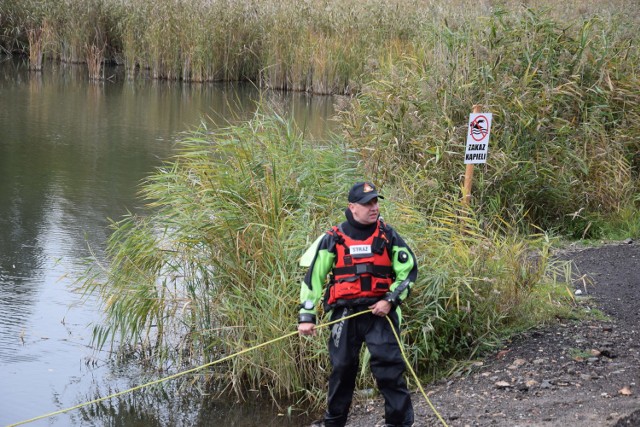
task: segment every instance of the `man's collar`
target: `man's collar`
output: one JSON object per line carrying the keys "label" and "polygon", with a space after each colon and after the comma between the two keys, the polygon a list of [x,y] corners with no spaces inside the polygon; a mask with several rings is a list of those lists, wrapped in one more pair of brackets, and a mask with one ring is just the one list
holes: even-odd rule
{"label": "man's collar", "polygon": [[370,224],[363,224],[359,222],[354,218],[352,213],[349,208],[345,208],[345,215],[347,220],[350,225],[357,229],[364,230],[374,229],[377,225],[377,222]]}

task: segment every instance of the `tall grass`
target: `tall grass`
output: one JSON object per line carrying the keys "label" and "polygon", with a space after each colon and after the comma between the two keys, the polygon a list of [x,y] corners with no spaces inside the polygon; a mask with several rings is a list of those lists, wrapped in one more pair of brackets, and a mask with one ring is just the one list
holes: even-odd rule
{"label": "tall grass", "polygon": [[[142,188],[152,213],[145,217],[130,216],[114,223],[104,271],[95,263],[83,279],[84,290],[102,294],[107,318],[94,332],[97,345],[116,344],[123,354],[133,354],[155,366],[203,363],[293,331],[301,272],[296,261],[310,241],[341,218],[345,191],[354,180],[366,177],[379,183],[384,194],[383,216],[402,233],[419,258],[421,275],[404,310],[405,339],[418,372],[439,375],[459,360],[475,357],[509,332],[550,319],[570,306],[569,269],[549,260],[550,236],[557,232],[576,237],[597,236],[613,219],[632,225],[637,218],[639,161],[638,37],[631,29],[638,16],[609,13],[632,2],[612,2],[597,16],[587,3],[568,1],[545,10],[488,2],[433,2],[331,1],[239,3],[218,1],[181,3],[134,0],[104,8],[120,16],[103,27],[108,34],[131,76],[144,69],[156,77],[188,80],[253,79],[263,87],[358,94],[340,116],[342,141],[313,143],[277,114],[258,115],[247,123],[220,130],[198,129],[185,136],[178,156],[150,177]],[[321,403],[326,380],[325,337],[315,340],[292,339],[236,358],[206,375],[211,384],[243,393],[247,389],[267,389],[271,394]],[[477,171],[472,209],[459,203],[466,121],[472,105],[481,102],[494,116],[488,163]],[[473,5],[478,14],[462,14]],[[371,380],[364,372],[360,384]]]}
{"label": "tall grass", "polygon": [[[118,47],[111,31],[112,22],[117,16],[114,2],[102,0],[81,1],[73,0],[56,1],[52,0],[39,1],[35,0],[16,1],[12,0],[4,0],[0,6],[0,13],[3,17],[0,30],[5,36],[0,42],[6,46],[23,46],[29,57],[30,69],[38,71],[42,69],[42,61],[47,58],[70,63],[79,63],[88,64],[89,75],[90,79],[102,79],[102,65],[105,59],[106,51]],[[12,38],[6,35],[13,34]]]}
{"label": "tall grass", "polygon": [[[95,327],[94,342],[99,346],[112,344],[122,355],[137,357],[155,367],[191,365],[211,361],[273,339],[295,330],[299,288],[304,272],[297,263],[310,241],[343,218],[344,197],[351,183],[360,177],[358,155],[338,141],[310,143],[291,123],[272,113],[258,116],[247,123],[215,131],[203,128],[186,135],[174,160],[151,175],[142,188],[152,214],[145,217],[131,216],[113,224],[104,271],[96,262],[81,281],[86,292],[101,293],[106,315],[105,324]],[[411,360],[422,374],[439,375],[455,361],[473,356],[497,341],[506,328],[521,328],[544,317],[523,315],[545,307],[556,314],[558,298],[553,289],[562,289],[564,282],[549,278],[548,240],[517,237],[516,233],[482,224],[457,202],[436,202],[428,212],[414,204],[415,193],[399,182],[383,182],[385,219],[399,230],[418,254],[422,274],[406,307],[404,338],[410,349]],[[327,359],[326,330],[316,339],[291,338],[233,358],[224,366],[204,373],[214,391],[232,391],[239,395],[259,388],[277,399],[297,399],[313,410],[324,401]],[[359,379],[363,387],[372,385],[366,368]],[[533,296],[546,295],[549,302],[532,304]],[[541,289],[541,282],[550,286],[551,291]]]}
{"label": "tall grass", "polygon": [[635,65],[640,57],[636,42],[629,42],[625,20],[595,17],[569,27],[545,13],[527,9],[521,15],[499,10],[483,23],[484,31],[466,27],[444,27],[430,35],[437,57],[419,51],[392,67],[391,71],[382,70],[365,85],[350,110],[342,114],[343,132],[347,140],[365,156],[368,170],[382,177],[405,176],[397,170],[413,174],[419,199],[427,203],[443,194],[455,194],[461,184],[460,175],[468,114],[475,103],[484,104],[484,110],[493,113],[495,122],[489,149],[490,161],[477,173],[474,191],[476,208],[488,216],[523,213],[529,223],[575,237],[595,237],[601,232],[600,223],[637,204],[639,165],[640,82]]}
{"label": "tall grass", "polygon": [[492,224],[483,223],[470,211],[465,211],[458,200],[439,200],[434,205],[434,210],[428,221],[416,219],[411,222],[405,217],[404,227],[414,241],[413,246],[420,255],[421,281],[405,310],[407,314],[404,335],[414,365],[419,367],[423,377],[436,378],[461,367],[460,360],[473,360],[496,348],[504,338],[513,332],[551,321],[558,315],[568,315],[572,296],[566,285],[571,281],[571,271],[567,264],[552,260],[550,250],[552,243],[547,234],[524,236],[504,218],[495,218]]}
{"label": "tall grass", "polygon": [[[250,80],[263,87],[324,93],[355,94],[371,71],[383,66],[391,66],[404,57],[418,52],[431,62],[447,67],[456,65],[455,57],[465,61],[467,66],[482,63],[483,53],[472,58],[468,54],[486,45],[481,38],[477,44],[460,44],[463,34],[485,34],[488,18],[498,10],[518,10],[520,1],[489,2],[416,0],[405,1],[357,0],[260,1],[196,0],[171,0],[159,2],[150,0],[63,0],[20,1],[3,0],[0,32],[6,36],[0,41],[1,46],[24,46],[24,51],[41,58],[40,45],[28,42],[48,24],[53,35],[51,47],[42,53],[51,58],[73,63],[94,61],[86,55],[104,51],[104,60],[124,64],[129,76],[146,69],[153,78],[191,81]],[[622,11],[631,11],[629,22],[635,22],[633,1],[617,0],[596,5],[581,1],[559,3],[548,0],[528,1],[530,8],[548,7],[554,19],[560,17],[568,26],[597,14],[606,17]],[[433,44],[433,34],[441,38],[439,46]]]}
{"label": "tall grass", "polygon": [[[257,117],[247,125],[212,132],[204,128],[185,138],[176,160],[150,177],[143,190],[153,214],[148,217],[128,217],[114,224],[114,232],[108,244],[108,270],[101,272],[97,263],[86,275],[85,290],[102,294],[107,315],[105,324],[94,329],[96,345],[120,342],[123,354],[134,354],[161,367],[166,361],[205,362],[281,336],[290,331],[295,319],[301,272],[296,263],[308,242],[328,226],[335,203],[334,180],[346,183],[353,181],[355,170],[345,167],[349,153],[337,146],[309,146],[291,124],[276,117]],[[267,386],[275,395],[293,395],[303,389],[316,367],[313,359],[301,358],[301,353],[317,351],[321,344],[290,340],[233,359],[226,367],[211,375],[216,385],[227,384],[238,393]]]}

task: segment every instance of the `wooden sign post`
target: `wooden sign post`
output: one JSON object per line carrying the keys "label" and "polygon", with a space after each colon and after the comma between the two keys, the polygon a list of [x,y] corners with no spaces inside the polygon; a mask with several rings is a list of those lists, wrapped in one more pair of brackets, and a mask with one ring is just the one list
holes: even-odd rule
{"label": "wooden sign post", "polygon": [[480,163],[486,163],[488,152],[488,145],[492,119],[492,113],[481,113],[481,105],[474,105],[469,120],[467,131],[467,137],[464,163],[466,164],[463,192],[463,205],[469,205],[471,198],[471,194],[474,165]]}

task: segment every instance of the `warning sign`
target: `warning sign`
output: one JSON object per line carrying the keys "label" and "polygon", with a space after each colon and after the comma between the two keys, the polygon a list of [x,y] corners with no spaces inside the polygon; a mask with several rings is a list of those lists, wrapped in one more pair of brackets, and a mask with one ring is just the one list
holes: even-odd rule
{"label": "warning sign", "polygon": [[472,113],[469,118],[469,122],[466,145],[465,157],[464,164],[473,164],[486,163],[488,152],[488,146],[492,117],[492,113]]}

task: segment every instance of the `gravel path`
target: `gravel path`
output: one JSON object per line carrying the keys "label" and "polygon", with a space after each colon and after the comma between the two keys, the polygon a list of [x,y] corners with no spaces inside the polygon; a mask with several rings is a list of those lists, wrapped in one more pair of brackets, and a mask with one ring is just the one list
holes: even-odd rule
{"label": "gravel path", "polygon": [[[426,385],[425,390],[448,426],[542,426],[546,427],[595,426],[640,426],[640,297],[640,244],[629,241],[595,248],[572,249],[562,252],[559,257],[572,260],[578,272],[588,280],[576,280],[575,285],[582,293],[576,300],[586,309],[598,309],[607,315],[607,319],[582,321],[561,320],[553,326],[527,331],[504,345],[503,349],[473,366],[471,374]],[[381,399],[375,399],[354,406],[348,427],[370,427],[383,425]],[[416,414],[415,427],[442,425],[420,393],[413,397]]]}

